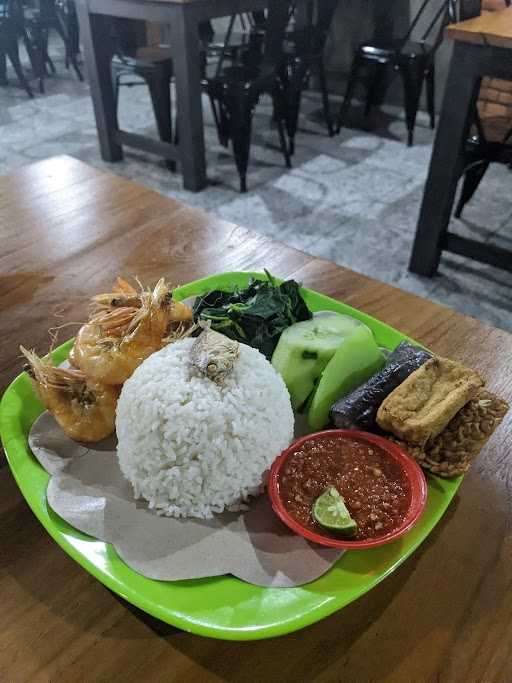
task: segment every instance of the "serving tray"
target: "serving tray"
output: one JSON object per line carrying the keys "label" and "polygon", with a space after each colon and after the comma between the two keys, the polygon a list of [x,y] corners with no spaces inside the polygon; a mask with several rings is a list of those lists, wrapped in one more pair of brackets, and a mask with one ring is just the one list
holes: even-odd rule
{"label": "serving tray", "polygon": [[[260,588],[229,576],[173,582],[151,580],[136,573],[120,560],[112,546],[83,534],[66,523],[46,505],[46,489],[49,476],[32,455],[27,440],[31,425],[43,410],[26,373],[21,373],[9,386],[0,403],[0,433],[9,464],[22,494],[43,526],[64,551],[106,586],[137,607],[174,626],[200,635],[229,640],[248,640],[268,638],[292,632],[316,622],[347,605],[371,589],[406,560],[429,534],[444,513],[462,481],[462,477],[448,480],[429,475],[427,505],[424,513],[414,528],[399,540],[378,548],[344,553],[335,566],[318,580],[300,587],[285,589]],[[372,330],[379,345],[392,349],[407,336],[360,311],[312,290],[302,289],[304,297],[311,311],[330,310],[351,315],[365,322]],[[234,285],[245,286],[251,276],[263,279],[264,275],[257,273],[229,272],[192,282],[175,290],[175,299],[183,299],[215,289],[230,289]],[[53,352],[53,359],[56,364],[65,360],[72,345],[71,339]]]}

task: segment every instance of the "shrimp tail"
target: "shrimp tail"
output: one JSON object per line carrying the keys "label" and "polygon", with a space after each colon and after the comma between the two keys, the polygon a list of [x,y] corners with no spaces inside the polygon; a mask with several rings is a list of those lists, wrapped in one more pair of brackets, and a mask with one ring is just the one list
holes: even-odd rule
{"label": "shrimp tail", "polygon": [[28,350],[20,345],[20,351],[26,359],[28,364],[27,370],[30,376],[39,384],[46,388],[52,388],[57,390],[68,391],[75,393],[86,384],[86,376],[82,371],[70,368],[60,368],[53,366],[50,356],[42,358],[37,355],[34,350]]}
{"label": "shrimp tail", "polygon": [[48,370],[51,366],[51,361],[47,358],[41,358],[36,354],[34,350],[29,350],[21,345],[19,348],[21,353],[25,358],[27,362],[26,369],[29,375],[35,380],[42,383],[48,372]]}

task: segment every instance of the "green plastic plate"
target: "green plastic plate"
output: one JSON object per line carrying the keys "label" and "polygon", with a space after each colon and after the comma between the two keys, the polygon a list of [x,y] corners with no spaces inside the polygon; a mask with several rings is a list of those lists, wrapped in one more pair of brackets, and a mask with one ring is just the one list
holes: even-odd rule
{"label": "green plastic plate", "polygon": [[[448,480],[429,476],[428,500],[426,510],[414,528],[405,536],[393,543],[375,549],[346,552],[329,572],[310,584],[290,589],[267,589],[248,584],[230,576],[174,582],[151,580],[136,573],[120,560],[112,546],[83,534],[66,523],[46,505],[46,489],[49,477],[30,452],[27,439],[32,423],[44,409],[33,392],[28,376],[23,372],[12,383],[6,391],[0,404],[0,432],[10,467],[21,491],[34,513],[51,536],[74,560],[109,588],[137,607],[158,618],[181,629],[205,636],[231,640],[248,640],[272,637],[295,631],[322,619],[353,601],[371,589],[402,563],[424,540],[444,513],[457,490],[462,478]],[[352,315],[364,321],[373,331],[379,345],[393,349],[406,336],[386,325],[355,309],[316,292],[304,288],[303,293],[311,310],[332,310]],[[228,289],[234,285],[245,285],[251,275],[263,277],[259,274],[235,272],[212,276],[186,285],[175,291],[176,298],[182,299],[214,289]],[[72,342],[68,341],[53,353],[54,361],[61,362],[66,358]]]}

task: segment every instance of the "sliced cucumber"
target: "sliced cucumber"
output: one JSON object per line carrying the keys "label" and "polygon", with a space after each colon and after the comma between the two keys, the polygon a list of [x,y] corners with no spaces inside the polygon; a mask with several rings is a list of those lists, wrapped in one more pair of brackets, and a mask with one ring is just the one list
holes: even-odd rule
{"label": "sliced cucumber", "polygon": [[281,374],[290,393],[293,407],[297,409],[304,403],[314,387],[316,380],[345,339],[362,327],[366,328],[363,323],[354,318],[332,312],[323,312],[309,320],[293,324],[282,333],[272,358],[272,364]]}
{"label": "sliced cucumber", "polygon": [[320,429],[327,425],[329,420],[329,410],[333,403],[353,390],[378,371],[383,365],[385,361],[384,356],[378,347],[370,330],[365,325],[361,325],[344,340],[323,370],[309,407],[308,420],[310,427],[314,430]]}

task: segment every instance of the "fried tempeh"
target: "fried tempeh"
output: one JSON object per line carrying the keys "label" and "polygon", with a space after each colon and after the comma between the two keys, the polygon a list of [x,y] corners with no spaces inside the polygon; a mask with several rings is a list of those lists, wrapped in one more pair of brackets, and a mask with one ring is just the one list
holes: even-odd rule
{"label": "fried tempeh", "polygon": [[392,439],[408,452],[421,466],[442,477],[451,477],[460,475],[466,472],[487,441],[502,421],[509,408],[507,402],[493,394],[484,390],[480,390],[476,397],[468,402],[456,415],[444,430],[425,447],[411,445],[394,438]]}

